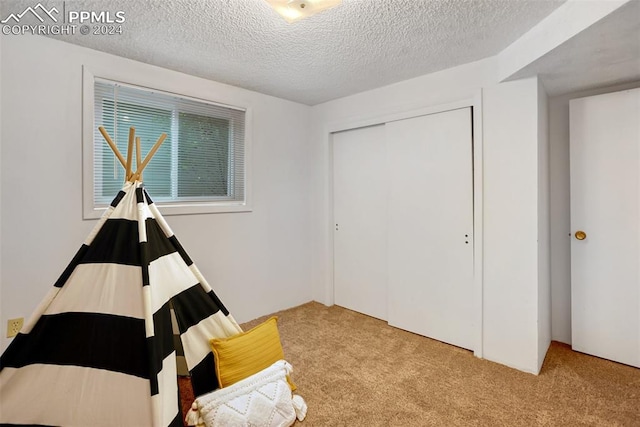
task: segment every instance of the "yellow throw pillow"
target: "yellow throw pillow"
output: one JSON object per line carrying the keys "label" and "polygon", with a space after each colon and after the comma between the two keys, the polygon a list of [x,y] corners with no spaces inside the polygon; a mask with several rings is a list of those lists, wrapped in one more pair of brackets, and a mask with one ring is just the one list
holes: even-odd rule
{"label": "yellow throw pillow", "polygon": [[[216,373],[220,387],[226,387],[261,371],[279,360],[284,360],[284,355],[277,327],[277,317],[274,316],[248,331],[227,338],[219,339],[215,338],[210,340],[216,364]],[[287,375],[287,379],[292,390],[297,389]]]}

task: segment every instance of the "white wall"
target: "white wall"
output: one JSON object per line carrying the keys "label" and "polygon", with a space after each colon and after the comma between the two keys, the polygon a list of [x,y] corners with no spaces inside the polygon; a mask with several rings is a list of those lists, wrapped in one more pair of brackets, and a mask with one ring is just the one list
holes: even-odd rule
{"label": "white wall", "polygon": [[550,235],[550,181],[549,158],[549,125],[548,98],[544,87],[539,80],[538,85],[538,215],[538,370],[540,370],[551,341],[551,277],[550,268],[551,258]]}
{"label": "white wall", "polygon": [[539,130],[538,119],[539,97],[537,77],[498,85],[496,58],[483,60],[312,107],[313,190],[311,194],[313,221],[313,297],[326,304],[333,304],[332,195],[331,147],[327,130],[341,125],[472,98],[483,90],[484,198],[484,292],[483,345],[484,357],[525,371],[537,373],[539,369],[540,345],[539,335],[538,280],[538,164]]}
{"label": "white wall", "polygon": [[538,372],[538,212],[538,82],[536,78],[499,84],[484,89],[483,96],[484,231],[483,349],[485,358],[528,372]]}
{"label": "white wall", "polygon": [[[179,82],[190,92],[196,92],[209,99],[233,99],[235,105],[253,108],[253,213],[243,213],[173,216],[167,218],[175,233],[226,305],[240,322],[311,300],[310,267],[309,179],[307,172],[310,156],[307,140],[310,107],[167,70],[50,39],[38,37],[2,37],[1,86],[2,90],[1,203],[2,262],[1,283],[1,325],[5,325],[8,318],[28,316],[66,266],[96,221],[82,221],[81,170],[82,65],[118,67],[125,63],[143,69],[151,80],[168,79]],[[2,348],[8,345],[3,333]]]}
{"label": "white wall", "polygon": [[550,200],[551,220],[551,270],[552,292],[551,298],[552,304],[552,339],[571,344],[571,296],[570,245],[571,241],[570,214],[570,174],[569,143],[569,101],[572,99],[640,87],[640,81],[629,84],[600,88],[557,96],[549,99],[550,174],[551,178]]}

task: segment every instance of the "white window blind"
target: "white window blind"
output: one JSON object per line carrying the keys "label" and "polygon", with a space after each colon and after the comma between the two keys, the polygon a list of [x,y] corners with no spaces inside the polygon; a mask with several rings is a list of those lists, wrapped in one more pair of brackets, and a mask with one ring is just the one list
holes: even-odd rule
{"label": "white window blind", "polygon": [[104,126],[122,153],[126,155],[130,126],[135,127],[137,137],[141,138],[142,157],[146,155],[162,133],[167,133],[167,138],[143,172],[143,180],[152,198],[162,204],[219,203],[224,204],[245,202],[245,143],[245,111],[239,108],[221,105],[205,101],[96,78],[94,86],[94,203],[96,207],[108,205],[124,183],[124,170],[99,132],[97,126]]}

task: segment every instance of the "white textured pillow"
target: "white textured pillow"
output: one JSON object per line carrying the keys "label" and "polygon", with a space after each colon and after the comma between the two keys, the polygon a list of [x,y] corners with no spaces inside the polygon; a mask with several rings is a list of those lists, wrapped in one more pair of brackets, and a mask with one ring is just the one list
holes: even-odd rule
{"label": "white textured pillow", "polygon": [[286,376],[292,371],[291,365],[284,360],[280,360],[269,367],[257,373],[234,384],[199,397],[196,401],[201,415],[207,427],[238,427],[243,426],[276,427],[286,427],[292,425],[296,419],[296,411],[301,421],[306,413],[306,405],[300,397],[296,396],[296,408],[294,408],[294,402],[291,390],[286,380]]}

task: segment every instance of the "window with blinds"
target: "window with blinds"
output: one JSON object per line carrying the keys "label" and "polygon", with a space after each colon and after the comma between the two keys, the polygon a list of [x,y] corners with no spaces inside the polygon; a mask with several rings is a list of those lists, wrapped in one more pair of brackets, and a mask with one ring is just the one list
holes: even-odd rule
{"label": "window with blinds", "polygon": [[124,184],[124,170],[98,131],[98,126],[104,126],[124,156],[127,150],[129,127],[135,127],[137,136],[141,138],[142,157],[146,155],[162,133],[167,133],[167,138],[144,171],[143,180],[152,198],[160,204],[220,203],[224,204],[245,202],[245,110],[154,90],[96,78],[94,85],[94,134],[93,155],[94,207],[107,206]]}

